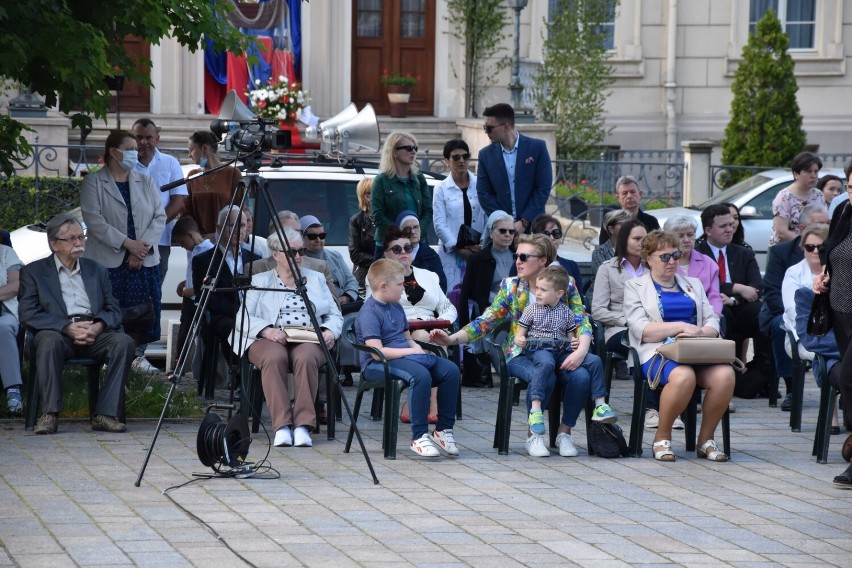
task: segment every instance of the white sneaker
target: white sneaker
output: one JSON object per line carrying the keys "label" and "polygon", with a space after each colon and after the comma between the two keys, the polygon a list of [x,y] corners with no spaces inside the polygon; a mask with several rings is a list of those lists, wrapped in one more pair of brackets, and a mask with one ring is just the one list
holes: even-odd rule
{"label": "white sneaker", "polygon": [[672,428],[676,430],[684,430],[685,426],[683,422],[679,416],[677,417],[676,417],[673,423]]}
{"label": "white sneaker", "polygon": [[562,432],[558,434],[556,440],[557,447],[558,447],[560,456],[565,457],[573,457],[578,455],[578,451],[575,445],[571,434]]}
{"label": "white sneaker", "polygon": [[528,454],[532,457],[549,457],[550,452],[545,443],[545,435],[532,434],[527,440],[526,443]]}
{"label": "white sneaker", "polygon": [[421,456],[428,457],[438,457],[441,453],[431,440],[428,432],[423,434],[420,438],[411,441],[411,447],[412,451]]}
{"label": "white sneaker", "polygon": [[658,428],[659,422],[659,415],[657,410],[651,409],[647,409],[645,413],[645,429],[654,429]]}
{"label": "white sneaker", "polygon": [[293,440],[291,431],[290,427],[286,426],[277,430],[274,439],[274,447],[288,447],[293,445]]}
{"label": "white sneaker", "polygon": [[435,430],[430,435],[431,441],[440,449],[446,452],[448,455],[455,456],[459,456],[459,451],[454,439],[454,435],[452,429],[446,429],[442,431]]}
{"label": "white sneaker", "polygon": [[312,440],[310,436],[309,432],[307,428],[303,426],[299,426],[294,429],[293,434],[293,445],[296,447],[312,447]]}
{"label": "white sneaker", "polygon": [[143,356],[135,359],[131,366],[136,370],[143,373],[154,374],[159,374],[161,371]]}

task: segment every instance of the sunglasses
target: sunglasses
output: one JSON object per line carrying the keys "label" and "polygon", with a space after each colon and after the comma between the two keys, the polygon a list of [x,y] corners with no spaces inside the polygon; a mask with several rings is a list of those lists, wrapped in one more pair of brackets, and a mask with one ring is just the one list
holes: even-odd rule
{"label": "sunglasses", "polygon": [[816,251],[820,248],[821,244],[820,245],[816,244],[807,244],[803,245],[803,247],[807,252],[812,253]]}
{"label": "sunglasses", "polygon": [[507,123],[498,123],[500,124],[492,125],[483,125],[483,128],[485,132],[489,134],[497,127],[505,125]]}
{"label": "sunglasses", "polygon": [[396,245],[387,249],[393,253],[393,254],[398,255],[402,254],[403,252],[407,254],[412,252],[413,248],[412,244],[407,244],[403,246]]}
{"label": "sunglasses", "polygon": [[542,258],[543,255],[534,254],[518,253],[513,253],[512,257],[515,261],[519,260],[523,263],[527,262],[531,258]]}
{"label": "sunglasses", "polygon": [[563,233],[560,229],[555,229],[551,231],[541,231],[541,233],[549,237],[554,239],[558,239],[562,237]]}
{"label": "sunglasses", "polygon": [[683,253],[679,250],[672,253],[664,253],[659,255],[660,260],[664,263],[668,263],[672,259],[676,261],[680,259]]}
{"label": "sunglasses", "polygon": [[296,255],[303,257],[306,255],[307,250],[306,248],[302,248],[300,249],[291,249],[287,251],[282,251],[290,257],[295,259]]}
{"label": "sunglasses", "polygon": [[417,152],[418,150],[418,146],[416,145],[400,145],[402,146],[398,146],[394,149],[399,150],[404,150],[410,152]]}
{"label": "sunglasses", "polygon": [[327,239],[326,238],[327,234],[326,232],[321,232],[323,233],[313,234],[307,233],[303,236],[309,240],[313,241],[318,239],[323,240]]}
{"label": "sunglasses", "polygon": [[465,153],[463,154],[456,154],[450,155],[450,159],[453,161],[457,162],[461,160],[467,161],[471,158],[469,153]]}
{"label": "sunglasses", "polygon": [[515,229],[500,228],[496,229],[501,235],[507,235],[505,234],[514,235],[516,231]]}

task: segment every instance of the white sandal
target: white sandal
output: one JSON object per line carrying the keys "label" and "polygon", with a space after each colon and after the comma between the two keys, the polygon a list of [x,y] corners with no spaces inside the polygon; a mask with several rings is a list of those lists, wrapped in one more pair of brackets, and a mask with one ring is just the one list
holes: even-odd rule
{"label": "white sandal", "polygon": [[720,451],[715,441],[711,439],[706,441],[697,451],[697,456],[700,458],[705,458],[711,461],[720,462],[728,461],[728,456],[724,453]]}
{"label": "white sandal", "polygon": [[653,451],[654,459],[659,461],[672,462],[676,461],[676,456],[671,449],[671,441],[666,439],[653,443],[652,447]]}

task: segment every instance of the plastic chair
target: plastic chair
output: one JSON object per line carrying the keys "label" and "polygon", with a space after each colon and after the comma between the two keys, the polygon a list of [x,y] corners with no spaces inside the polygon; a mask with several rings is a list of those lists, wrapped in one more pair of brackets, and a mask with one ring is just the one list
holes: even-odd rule
{"label": "plastic chair", "polygon": [[509,375],[508,369],[499,339],[501,330],[499,328],[485,338],[493,366],[497,369],[500,380],[499,392],[494,434],[493,447],[498,449],[498,455],[508,455],[512,413],[512,408],[520,390],[526,387],[526,383]]}
{"label": "plastic chair", "polygon": [[[27,392],[25,420],[25,430],[32,430],[36,422],[41,400],[41,394],[37,377],[35,336],[31,331],[27,331],[25,342],[29,342],[29,367],[27,377]],[[99,395],[101,361],[93,358],[83,357],[73,357],[66,360],[65,364],[82,366],[86,368],[88,383],[88,395],[90,419],[94,418]],[[122,388],[119,403],[119,419],[122,423],[126,423],[125,403],[125,394]]]}
{"label": "plastic chair", "polygon": [[604,375],[606,383],[607,397],[607,402],[609,402],[609,394],[611,391],[612,379],[612,375],[614,371],[615,363],[626,360],[626,357],[616,352],[611,352],[606,349],[605,330],[603,325],[591,319],[596,351],[598,355],[604,363]]}
{"label": "plastic chair", "polygon": [[201,370],[202,376],[198,378],[198,394],[202,395],[209,400],[214,398],[218,363],[218,359],[221,348],[219,335],[211,329],[210,323],[212,318],[209,311],[205,311],[203,315],[203,325],[200,333],[203,346],[202,361]]}
{"label": "plastic chair", "polygon": [[[384,371],[382,378],[370,380],[361,375],[356,396],[353,412],[353,421],[358,418],[364,394],[370,390],[374,391],[372,415],[375,421],[377,413],[381,420],[382,402],[385,409],[383,428],[382,444],[385,459],[395,459],[399,424],[400,401],[402,391],[408,387],[408,383],[401,379],[392,378],[387,361],[383,354],[377,349],[357,342],[354,327],[346,331],[349,343],[356,349],[376,356],[378,362],[382,364]],[[439,346],[422,342],[417,342],[421,347],[442,357],[446,357],[446,353]],[[350,450],[355,428],[354,421],[350,426],[344,451],[347,454]]]}
{"label": "plastic chair", "polygon": [[819,353],[815,354],[814,368],[819,368],[821,389],[819,410],[813,446],[812,455],[816,457],[816,461],[823,464],[827,463],[827,459],[831,433],[831,424],[833,412],[837,405],[838,389],[831,385],[827,374],[825,358]]}
{"label": "plastic chair", "polygon": [[[647,381],[642,375],[638,353],[635,348],[629,345],[629,357],[633,364],[632,370],[634,377],[634,397],[633,412],[628,447],[632,457],[641,457],[644,428],[646,395],[649,389]],[[696,386],[693,395],[683,415],[685,427],[685,444],[687,452],[694,452],[696,448],[697,418],[696,406],[700,399],[700,387]],[[732,456],[730,446],[730,414],[727,409],[722,418],[723,450],[730,460]],[[627,334],[623,342],[628,343]]]}
{"label": "plastic chair", "polygon": [[805,375],[807,370],[810,365],[808,361],[801,358],[798,349],[798,342],[793,333],[788,330],[787,336],[790,346],[790,355],[792,362],[792,376],[791,381],[792,403],[790,415],[790,427],[792,432],[801,432],[801,427],[803,406]]}

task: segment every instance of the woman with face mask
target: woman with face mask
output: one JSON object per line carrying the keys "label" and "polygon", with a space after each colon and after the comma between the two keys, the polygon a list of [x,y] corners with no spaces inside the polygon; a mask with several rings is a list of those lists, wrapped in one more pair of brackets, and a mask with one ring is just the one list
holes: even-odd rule
{"label": "woman with face mask", "polygon": [[[84,256],[100,263],[108,268],[113,293],[122,309],[144,306],[146,314],[152,310],[155,315],[144,329],[128,331],[139,344],[160,339],[159,307],[161,294],[158,244],[165,226],[166,217],[158,188],[152,178],[133,170],[138,160],[136,139],[127,131],[115,130],[106,138],[103,168],[85,177],[81,189],[81,211],[87,229]],[[141,308],[137,308],[137,314],[142,315]]]}
{"label": "woman with face mask", "polygon": [[[241,176],[240,171],[231,165],[188,182],[189,197],[186,214],[193,217],[198,224],[203,237],[213,239],[215,235],[217,217],[220,210],[229,205]],[[195,131],[188,140],[189,157],[200,167],[189,172],[189,177],[219,167],[221,162],[217,155],[218,141],[215,135],[209,131]],[[242,195],[237,195],[235,204],[239,204]]]}

